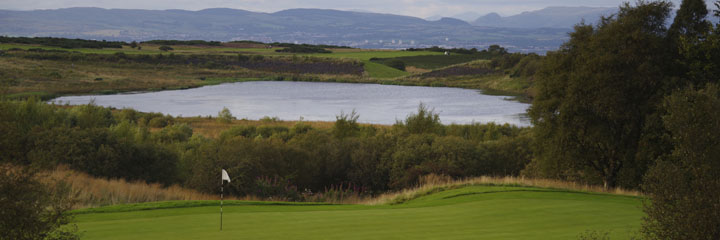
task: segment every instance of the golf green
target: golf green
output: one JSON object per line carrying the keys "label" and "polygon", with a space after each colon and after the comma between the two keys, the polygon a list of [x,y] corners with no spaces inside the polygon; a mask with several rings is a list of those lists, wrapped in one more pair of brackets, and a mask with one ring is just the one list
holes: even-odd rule
{"label": "golf green", "polygon": [[76,211],[76,220],[82,239],[413,239],[576,239],[582,233],[589,230],[609,232],[612,239],[628,239],[638,230],[642,218],[641,199],[636,197],[523,187],[491,186],[470,186],[427,195],[399,204],[374,206],[360,205],[334,205],[229,201],[224,208],[223,228],[221,232],[218,201],[167,202],[116,206]]}

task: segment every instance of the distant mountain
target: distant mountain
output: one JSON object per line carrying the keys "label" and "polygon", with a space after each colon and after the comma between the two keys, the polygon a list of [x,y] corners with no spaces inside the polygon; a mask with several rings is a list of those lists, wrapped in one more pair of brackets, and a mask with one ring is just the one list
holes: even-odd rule
{"label": "distant mountain", "polygon": [[486,15],[478,18],[473,22],[471,22],[475,25],[488,26],[495,26],[499,25],[503,23],[503,19],[499,14],[495,13],[490,13]]}
{"label": "distant mountain", "polygon": [[444,17],[434,22],[442,25],[459,26],[470,26],[471,24],[462,20],[454,18],[452,18]]}
{"label": "distant mountain", "polygon": [[577,7],[550,7],[535,11],[524,12],[520,14],[506,17],[500,17],[497,13],[492,13],[479,18],[472,22],[473,25],[491,27],[516,28],[571,28],[576,24],[583,20],[587,23],[595,23],[600,20],[600,16],[606,16],[617,12],[617,8],[578,7]]}
{"label": "distant mountain", "polygon": [[0,35],[19,36],[46,36],[92,39],[120,40],[124,41],[161,39],[230,41],[235,40],[252,40],[266,42],[294,42],[316,44],[327,44],[369,48],[401,48],[438,46],[449,47],[484,48],[492,44],[499,44],[513,51],[543,52],[557,48],[567,37],[568,29],[528,29],[516,30],[501,28],[473,26],[467,22],[454,18],[441,18],[436,21],[429,21],[414,17],[386,14],[319,9],[292,9],[271,13],[266,13],[224,8],[216,8],[197,11],[177,10],[149,10],[82,8],[66,8],[68,9],[23,11],[0,10]]}
{"label": "distant mountain", "polygon": [[482,14],[474,12],[466,12],[458,14],[457,14],[450,16],[453,18],[459,19],[467,22],[471,22],[482,16]]}
{"label": "distant mountain", "polygon": [[427,21],[437,21],[443,18],[443,16],[439,15],[434,15],[429,17],[423,18]]}

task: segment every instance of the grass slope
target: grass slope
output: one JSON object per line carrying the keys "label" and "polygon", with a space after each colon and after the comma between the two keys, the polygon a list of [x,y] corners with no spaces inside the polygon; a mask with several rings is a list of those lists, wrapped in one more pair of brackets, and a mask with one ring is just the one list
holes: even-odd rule
{"label": "grass slope", "polygon": [[380,58],[372,62],[383,64],[385,64],[393,60],[398,60],[404,62],[407,66],[411,66],[423,69],[427,69],[432,70],[458,64],[484,59],[487,57],[481,55],[461,54],[453,54],[448,56],[435,54],[437,55],[429,55],[409,56],[389,58]]}
{"label": "grass slope", "polygon": [[224,209],[224,230],[219,232],[219,218],[217,202],[173,202],[141,204],[77,210],[76,221],[84,239],[573,239],[586,230],[610,231],[613,239],[628,239],[634,230],[638,228],[642,215],[640,208],[641,200],[635,197],[522,187],[496,186],[471,186],[423,196],[400,204],[371,206],[367,205],[328,205],[256,202],[230,202]]}

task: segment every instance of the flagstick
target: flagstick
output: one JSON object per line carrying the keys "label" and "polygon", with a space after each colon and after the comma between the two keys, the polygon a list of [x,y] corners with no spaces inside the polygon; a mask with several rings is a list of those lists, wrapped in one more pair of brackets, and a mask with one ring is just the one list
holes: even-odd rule
{"label": "flagstick", "polygon": [[223,188],[224,184],[224,180],[221,180],[221,193],[220,216],[220,231],[222,231],[222,227],[223,223],[222,224],[223,206],[223,194],[224,190]]}

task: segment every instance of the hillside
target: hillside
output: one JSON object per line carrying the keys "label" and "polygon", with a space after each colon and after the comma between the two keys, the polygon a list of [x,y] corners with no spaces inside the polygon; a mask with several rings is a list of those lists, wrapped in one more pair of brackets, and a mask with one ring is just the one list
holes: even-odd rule
{"label": "hillside", "polygon": [[576,24],[584,20],[587,23],[592,24],[597,23],[601,16],[607,16],[616,12],[617,8],[581,7],[549,7],[540,10],[524,12],[520,14],[504,17],[502,17],[495,13],[491,13],[478,18],[472,22],[473,25],[480,26],[506,28],[571,28]]}
{"label": "hillside", "polygon": [[[496,186],[470,186],[419,197],[401,204],[391,205],[336,205],[296,203],[226,201],[223,216],[223,230],[219,231],[219,209],[217,201],[171,202],[109,207],[76,211],[76,221],[85,239],[416,239],[563,239],[573,239],[587,231],[609,232],[612,238],[629,238],[639,226],[642,213],[639,208],[641,200],[635,197],[524,187]],[[161,209],[139,211],[148,207]]]}
{"label": "hillside", "polygon": [[557,48],[567,37],[568,29],[520,30],[471,26],[466,22],[460,20],[448,18],[437,21],[427,21],[419,18],[398,15],[317,9],[293,9],[270,13],[253,12],[244,10],[219,8],[196,11],[176,10],[149,10],[82,8],[65,8],[67,9],[20,11],[0,10],[0,35],[19,36],[43,36],[130,41],[134,40],[173,39],[183,40],[194,39],[219,41],[248,40],[267,42],[298,42],[302,43],[342,45],[366,48],[394,48],[427,47],[437,45],[472,48],[483,48],[493,44],[498,44],[516,51],[543,52]]}

